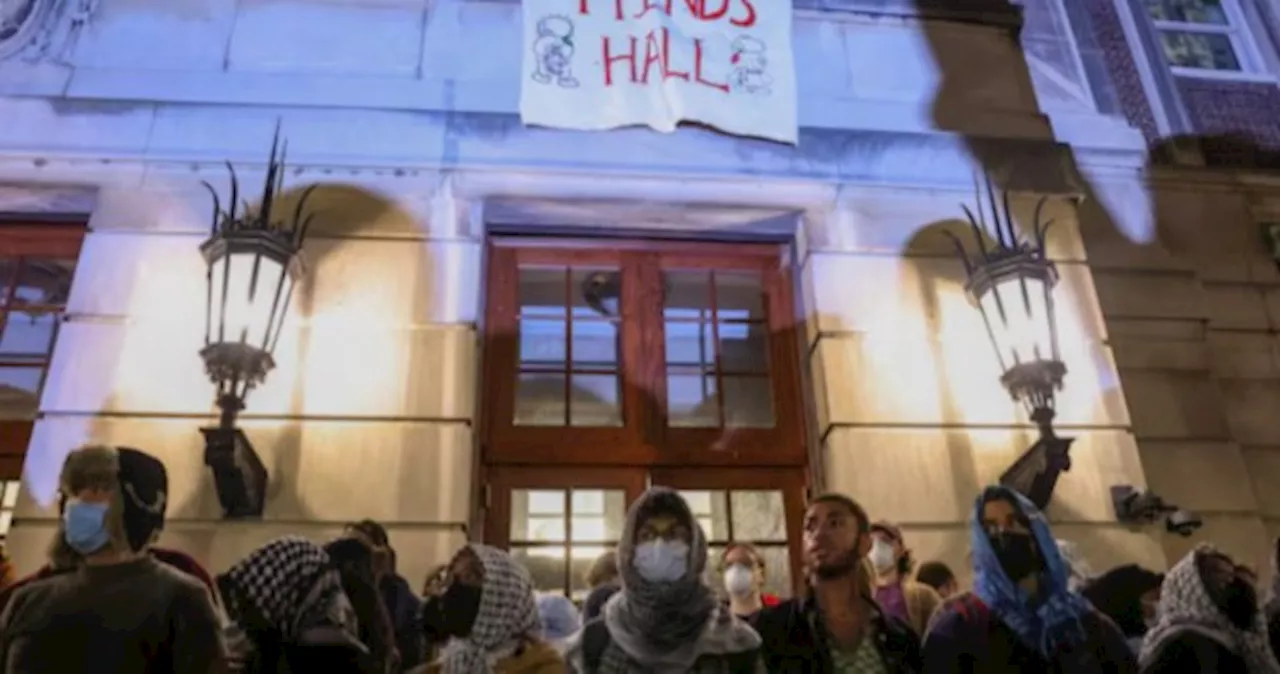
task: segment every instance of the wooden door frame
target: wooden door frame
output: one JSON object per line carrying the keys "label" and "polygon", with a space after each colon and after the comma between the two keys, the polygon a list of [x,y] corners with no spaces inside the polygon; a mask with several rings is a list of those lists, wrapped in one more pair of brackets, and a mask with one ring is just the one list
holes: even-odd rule
{"label": "wooden door frame", "polygon": [[791,570],[791,576],[794,596],[799,596],[805,585],[803,570],[803,552],[801,548],[807,479],[806,470],[799,468],[780,469],[772,468],[689,467],[683,468],[655,467],[650,470],[651,483],[656,486],[667,486],[675,489],[744,491],[749,490],[782,491],[785,527]]}
{"label": "wooden door frame", "polygon": [[[802,384],[791,272],[784,264],[782,244],[729,244],[609,240],[565,240],[530,237],[491,237],[487,243],[486,299],[481,390],[488,403],[482,410],[482,460],[486,465],[625,466],[768,466],[805,467],[808,463],[807,419]],[[611,428],[514,426],[516,372],[519,368],[518,270],[521,264],[616,266],[630,281],[623,284],[621,307],[623,326],[620,348],[623,408],[627,411],[622,426]],[[661,322],[661,269],[758,270],[764,273],[766,318],[769,329],[769,378],[775,413],[774,428],[686,428],[666,426],[665,345],[662,329],[651,325],[654,311]]]}

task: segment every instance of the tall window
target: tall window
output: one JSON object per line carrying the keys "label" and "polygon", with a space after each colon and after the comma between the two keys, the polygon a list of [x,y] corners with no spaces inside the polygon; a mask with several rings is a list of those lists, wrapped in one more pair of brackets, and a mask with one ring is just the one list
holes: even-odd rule
{"label": "tall window", "polygon": [[1165,57],[1173,67],[1203,71],[1236,72],[1249,70],[1248,46],[1245,21],[1235,0],[1143,0],[1148,13],[1158,33]]}
{"label": "tall window", "polygon": [[70,290],[73,273],[84,233],[84,226],[55,223],[20,223],[0,221],[0,479],[16,480],[20,478],[23,459],[37,411],[57,332]]}

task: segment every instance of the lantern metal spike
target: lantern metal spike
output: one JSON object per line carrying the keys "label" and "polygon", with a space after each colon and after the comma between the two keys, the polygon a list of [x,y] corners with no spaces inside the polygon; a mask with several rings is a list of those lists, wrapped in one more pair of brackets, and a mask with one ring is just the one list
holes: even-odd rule
{"label": "lantern metal spike", "polygon": [[307,198],[316,187],[306,189],[288,217],[278,220],[274,217],[284,193],[285,158],[287,150],[277,122],[259,202],[255,210],[242,195],[234,164],[226,162],[231,186],[226,210],[216,191],[206,183],[214,202],[211,235],[200,247],[207,264],[207,305],[205,343],[200,352],[207,374],[215,388],[215,401],[221,413],[218,425],[202,429],[206,439],[205,462],[212,470],[225,517],[233,518],[262,516],[268,475],[246,435],[235,426],[249,393],[260,385],[275,366],[274,355],[291,302],[294,284],[303,275],[302,248],[308,223],[315,214],[305,214]]}
{"label": "lantern metal spike", "polygon": [[1020,491],[1042,509],[1047,505],[1060,473],[1070,468],[1069,449],[1072,439],[1058,437],[1053,429],[1057,393],[1063,386],[1067,369],[1060,356],[1053,291],[1058,279],[1057,269],[1046,253],[1047,234],[1053,221],[1041,219],[1048,196],[1037,201],[1027,235],[1020,234],[1008,189],[998,193],[989,175],[984,188],[978,184],[975,175],[975,208],[961,204],[977,249],[971,253],[956,234],[946,231],[966,272],[965,290],[971,302],[980,312],[1001,369],[1000,380],[1013,400],[1021,404],[1041,434],[1039,440],[1001,478],[1001,483]]}

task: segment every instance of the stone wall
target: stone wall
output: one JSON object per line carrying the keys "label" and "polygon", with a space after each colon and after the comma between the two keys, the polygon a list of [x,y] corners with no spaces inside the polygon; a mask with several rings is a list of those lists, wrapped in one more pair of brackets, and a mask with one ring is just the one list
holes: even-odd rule
{"label": "stone wall", "polygon": [[1268,544],[1280,530],[1280,505],[1274,496],[1280,479],[1280,364],[1276,328],[1280,319],[1280,274],[1262,242],[1256,223],[1276,219],[1280,205],[1280,183],[1216,172],[1175,172],[1157,170],[1146,193],[1158,228],[1147,237],[1120,234],[1096,208],[1087,209],[1081,224],[1102,311],[1121,377],[1140,456],[1150,487],[1170,502],[1202,514],[1206,526],[1189,539],[1165,534],[1160,539],[1171,563],[1197,541],[1211,541],[1269,574]]}
{"label": "stone wall", "polygon": [[[845,196],[847,212],[813,247],[802,268],[809,307],[809,361],[823,405],[818,415],[827,488],[855,495],[875,518],[891,518],[901,524],[918,560],[939,559],[968,575],[969,525],[974,498],[1035,441],[1036,431],[998,383],[1000,371],[978,311],[968,304],[963,292],[964,272],[942,230],[956,228],[960,203],[973,203],[972,192],[904,190],[893,192],[850,189]],[[1060,433],[1075,437],[1072,470],[1062,476],[1048,513],[1058,536],[1075,541],[1096,569],[1129,561],[1162,568],[1165,560],[1156,537],[1115,524],[1108,490],[1111,483],[1144,483],[1143,466],[1078,230],[1073,199],[1056,199],[1045,211],[1056,222],[1048,247],[1063,277],[1056,293],[1064,358],[1070,370],[1058,405]],[[1035,202],[1030,196],[1015,200],[1015,215],[1026,223]]]}

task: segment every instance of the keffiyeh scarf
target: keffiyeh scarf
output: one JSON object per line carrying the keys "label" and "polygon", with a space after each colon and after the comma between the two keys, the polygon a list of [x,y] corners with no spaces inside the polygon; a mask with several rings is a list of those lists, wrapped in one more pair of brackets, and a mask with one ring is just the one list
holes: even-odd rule
{"label": "keffiyeh scarf", "polygon": [[442,656],[442,669],[445,674],[491,674],[497,661],[514,653],[523,640],[538,638],[543,629],[537,608],[533,583],[528,571],[505,551],[483,544],[470,544],[469,549],[477,556],[484,570],[479,610],[468,637],[453,640],[447,645]]}
{"label": "keffiyeh scarf", "polygon": [[1211,546],[1202,544],[1181,560],[1166,574],[1158,607],[1158,622],[1145,636],[1139,658],[1140,668],[1145,669],[1159,657],[1161,651],[1169,641],[1190,630],[1213,639],[1235,652],[1244,660],[1250,674],[1280,674],[1280,666],[1271,650],[1265,617],[1260,610],[1251,629],[1241,630],[1233,624],[1214,603],[1205,587],[1197,565],[1197,556],[1215,552]]}
{"label": "keffiyeh scarf", "polygon": [[[1068,589],[1069,572],[1043,515],[1021,494],[1003,487],[989,487],[976,499],[971,526],[971,538],[975,575],[973,591],[1003,623],[1019,635],[1023,642],[1050,660],[1063,650],[1083,644],[1088,638],[1081,620],[1092,613],[1092,606],[1080,595]],[[1040,585],[1040,596],[1033,599],[1006,575],[992,547],[987,533],[982,524],[983,504],[995,497],[1007,499],[1016,504],[1027,519],[1043,564]]]}
{"label": "keffiyeh scarf", "polygon": [[270,542],[251,553],[231,568],[225,575],[226,582],[232,587],[238,601],[248,602],[255,613],[285,641],[297,641],[307,630],[328,629],[358,643],[358,633],[354,613],[341,588],[340,578],[323,549],[306,539],[298,536],[287,536]]}
{"label": "keffiyeh scarf", "polygon": [[[611,641],[601,658],[600,674],[633,671],[688,671],[699,657],[748,651],[760,647],[760,638],[750,627],[727,611],[718,611],[716,598],[701,579],[708,554],[705,536],[685,501],[674,490],[652,487],[631,506],[617,552],[622,589],[607,602],[603,612]],[[636,570],[634,564],[636,531],[649,514],[659,510],[676,512],[678,517],[691,531],[689,566],[683,578],[674,582],[656,583],[645,580]]]}

